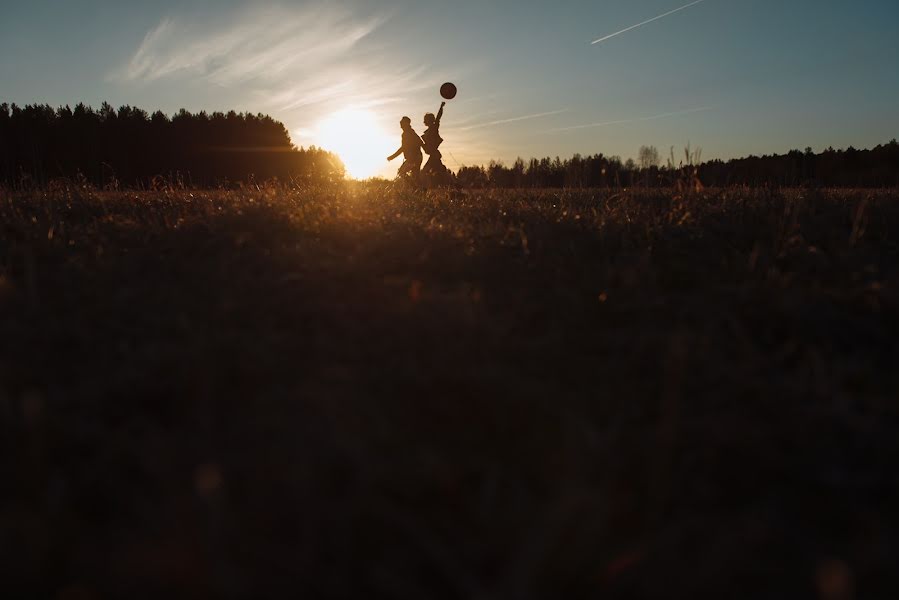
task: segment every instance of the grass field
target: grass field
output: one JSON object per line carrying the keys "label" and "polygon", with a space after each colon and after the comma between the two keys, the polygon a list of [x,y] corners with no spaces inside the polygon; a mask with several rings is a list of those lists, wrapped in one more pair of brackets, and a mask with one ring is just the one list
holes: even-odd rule
{"label": "grass field", "polygon": [[102,192],[59,183],[43,191],[0,193],[0,268],[0,559],[8,598],[284,597],[321,598],[852,598],[895,598],[899,549],[899,370],[899,196],[896,192],[724,190],[685,195],[662,191],[556,190],[412,192],[369,183],[297,190]]}

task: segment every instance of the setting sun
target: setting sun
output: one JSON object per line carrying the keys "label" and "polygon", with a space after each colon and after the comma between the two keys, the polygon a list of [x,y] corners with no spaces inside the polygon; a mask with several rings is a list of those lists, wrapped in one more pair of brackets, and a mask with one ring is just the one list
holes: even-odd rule
{"label": "setting sun", "polygon": [[386,158],[398,141],[391,138],[378,122],[374,114],[367,110],[359,109],[345,109],[331,114],[318,123],[314,136],[318,146],[337,154],[345,165],[347,175],[357,179],[369,178],[384,170],[387,164]]}

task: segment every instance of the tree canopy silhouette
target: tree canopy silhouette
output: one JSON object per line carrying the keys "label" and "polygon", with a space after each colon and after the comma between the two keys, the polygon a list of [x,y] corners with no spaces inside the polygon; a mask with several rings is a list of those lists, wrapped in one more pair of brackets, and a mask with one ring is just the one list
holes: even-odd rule
{"label": "tree canopy silhouette", "polygon": [[[28,181],[44,182],[56,178],[81,176],[98,185],[150,186],[158,178],[196,186],[225,185],[253,180],[330,181],[343,178],[344,170],[339,157],[313,146],[307,149],[294,147],[285,126],[267,115],[235,112],[192,113],[183,109],[170,117],[159,111],[152,113],[126,105],[116,110],[106,102],[97,110],[83,104],[56,108],[38,104],[21,107],[0,103],[0,183],[18,185]],[[493,161],[487,166],[463,166],[454,179],[462,187],[607,187],[630,186],[668,187],[686,179],[697,180],[707,186],[749,185],[792,186],[875,187],[899,186],[899,144],[896,140],[869,150],[830,148],[816,155],[810,148],[781,155],[752,156],[726,161],[714,160],[701,163],[688,153],[686,163],[669,160],[667,166],[660,166],[656,147],[642,146],[638,163],[615,156],[596,155],[517,160],[510,166]]]}
{"label": "tree canopy silhouette", "polygon": [[83,104],[55,109],[48,105],[28,105],[23,108],[0,103],[0,182],[16,184],[26,180],[46,181],[53,178],[82,176],[96,184],[149,185],[156,176],[196,185],[218,185],[250,180],[334,179],[343,177],[343,165],[336,156],[317,148],[299,149],[294,146],[284,125],[266,115],[234,112],[192,113],[182,109],[170,118],[160,111],[150,114],[145,110],[125,105],[116,110],[106,102],[97,110]]}
{"label": "tree canopy silhouette", "polygon": [[666,166],[658,166],[658,151],[653,147],[641,147],[639,164],[631,160],[623,162],[620,157],[597,154],[590,156],[575,155],[569,159],[552,158],[532,159],[527,162],[519,158],[510,167],[492,160],[488,166],[463,166],[457,173],[457,181],[465,187],[572,187],[576,188],[633,186],[668,187],[687,180],[697,180],[706,186],[720,187],[734,185],[794,187],[805,186],[852,187],[899,187],[899,142],[894,140],[869,150],[857,150],[851,147],[845,150],[828,149],[816,155],[809,147],[803,152],[795,150],[783,155],[752,156],[725,161],[717,160],[699,162],[697,153],[687,152],[686,160],[678,162],[672,157]]}

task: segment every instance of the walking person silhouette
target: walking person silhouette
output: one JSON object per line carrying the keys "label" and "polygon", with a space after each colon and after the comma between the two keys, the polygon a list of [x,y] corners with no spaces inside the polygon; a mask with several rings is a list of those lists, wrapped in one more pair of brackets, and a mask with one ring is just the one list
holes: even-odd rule
{"label": "walking person silhouette", "polygon": [[424,123],[427,128],[421,137],[423,141],[424,151],[430,156],[424,168],[423,172],[428,178],[438,182],[442,181],[446,172],[446,168],[442,161],[442,155],[439,150],[439,146],[443,141],[439,134],[440,123],[446,102],[442,102],[439,110],[436,116],[432,113],[426,113],[424,116]]}
{"label": "walking person silhouette", "polygon": [[390,162],[401,154],[404,154],[404,161],[398,170],[397,175],[400,178],[411,178],[414,182],[418,178],[423,158],[421,150],[423,144],[422,140],[412,127],[410,118],[404,115],[400,122],[402,133],[401,147],[393,154],[386,159]]}

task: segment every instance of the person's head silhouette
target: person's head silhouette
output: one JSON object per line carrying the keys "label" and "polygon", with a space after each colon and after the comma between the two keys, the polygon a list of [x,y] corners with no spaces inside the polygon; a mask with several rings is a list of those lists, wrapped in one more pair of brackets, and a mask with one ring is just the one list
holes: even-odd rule
{"label": "person's head silhouette", "polygon": [[404,116],[400,121],[400,125],[402,129],[409,129],[411,126],[411,120],[408,116]]}
{"label": "person's head silhouette", "polygon": [[432,113],[426,113],[424,116],[424,124],[428,127],[429,127],[433,126],[436,122],[436,118],[434,114]]}

